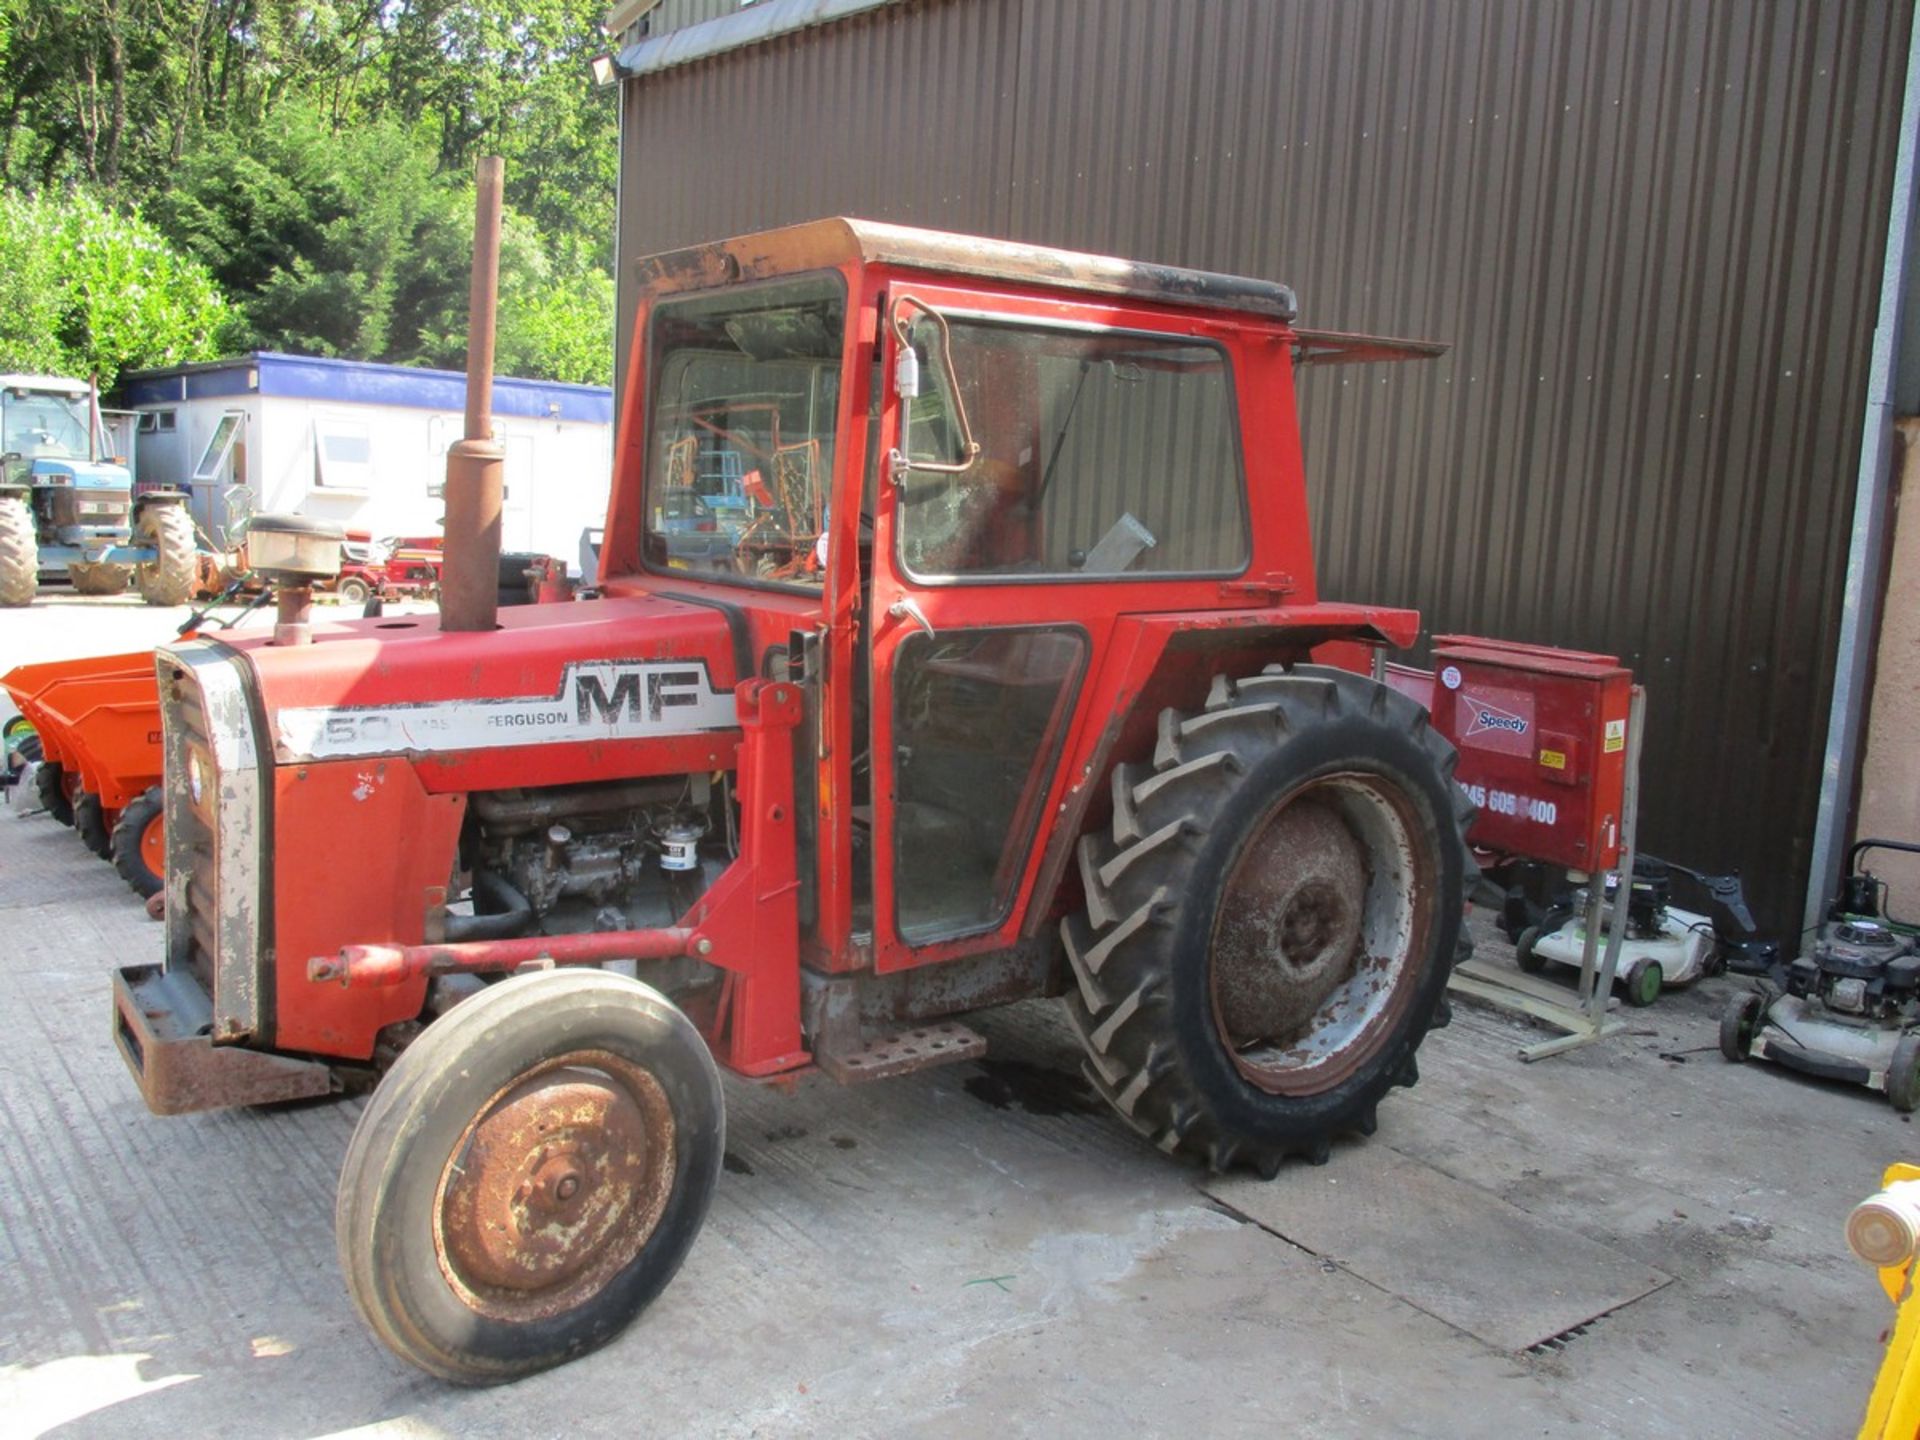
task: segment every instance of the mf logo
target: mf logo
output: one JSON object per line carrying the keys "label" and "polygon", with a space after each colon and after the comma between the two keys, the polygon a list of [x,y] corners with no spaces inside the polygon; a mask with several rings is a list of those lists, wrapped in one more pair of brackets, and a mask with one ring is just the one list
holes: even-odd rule
{"label": "mf logo", "polygon": [[1465,736],[1496,732],[1507,733],[1517,736],[1525,735],[1530,726],[1524,717],[1464,694],[1463,698],[1470,710],[1470,723]]}
{"label": "mf logo", "polygon": [[608,690],[603,674],[588,672],[575,673],[573,688],[576,722],[586,724],[596,716],[602,721],[613,725],[623,718],[659,722],[669,708],[699,705],[704,687],[704,673],[698,668],[680,670],[612,671],[612,690]]}

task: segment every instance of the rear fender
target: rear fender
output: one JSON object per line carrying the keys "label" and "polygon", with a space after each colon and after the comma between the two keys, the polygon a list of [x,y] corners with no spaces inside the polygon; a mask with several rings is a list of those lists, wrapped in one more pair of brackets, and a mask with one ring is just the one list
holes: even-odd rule
{"label": "rear fender", "polygon": [[1115,627],[1111,645],[1089,689],[1089,704],[1073,749],[1073,768],[1048,839],[1022,930],[1030,938],[1050,926],[1077,895],[1078,879],[1071,863],[1080,835],[1111,818],[1110,778],[1116,764],[1151,753],[1162,709],[1200,707],[1216,674],[1246,675],[1269,665],[1323,658],[1360,670],[1378,647],[1409,647],[1420,633],[1417,611],[1326,602],[1233,610],[1122,617]]}

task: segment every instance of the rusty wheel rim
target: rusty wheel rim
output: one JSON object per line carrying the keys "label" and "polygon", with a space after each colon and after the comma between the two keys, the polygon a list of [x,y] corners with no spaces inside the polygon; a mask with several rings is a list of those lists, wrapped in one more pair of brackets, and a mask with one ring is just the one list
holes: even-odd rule
{"label": "rusty wheel rim", "polygon": [[545,1062],[518,1077],[481,1107],[456,1144],[440,1179],[433,1212],[435,1249],[443,1275],[466,1306],[490,1318],[522,1323],[566,1313],[591,1299],[638,1257],[660,1221],[673,1185],[675,1125],[670,1103],[658,1080],[645,1068],[603,1051],[577,1051]]}
{"label": "rusty wheel rim", "polygon": [[163,816],[156,814],[142,829],[139,839],[139,850],[142,861],[155,876],[163,876],[165,867],[165,838]]}
{"label": "rusty wheel rim", "polygon": [[1209,946],[1209,984],[1214,1022],[1226,1050],[1243,1079],[1272,1094],[1316,1094],[1342,1082],[1362,1064],[1413,1001],[1430,935],[1438,886],[1433,855],[1416,843],[1417,821],[1405,793],[1379,776],[1343,773],[1317,779],[1285,795],[1262,817],[1229,867]]}

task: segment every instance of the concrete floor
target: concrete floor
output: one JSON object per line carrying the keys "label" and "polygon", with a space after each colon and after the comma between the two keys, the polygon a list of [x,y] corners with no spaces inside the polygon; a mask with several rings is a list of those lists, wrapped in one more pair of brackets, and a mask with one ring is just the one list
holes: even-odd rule
{"label": "concrete floor", "polygon": [[[418,1375],[368,1337],[344,1293],[332,1248],[332,1185],[360,1103],[162,1119],[147,1114],[109,1041],[109,970],[156,956],[160,932],[113,873],[49,820],[0,810],[0,1010],[13,1032],[0,1054],[0,1434],[75,1436],[1057,1434],[1822,1436],[1852,1433],[1868,1392],[1890,1307],[1840,1238],[1845,1213],[1911,1145],[1906,1123],[1875,1096],[1722,1062],[1713,1046],[1720,981],[1633,1014],[1628,1035],[1527,1068],[1514,1055],[1531,1031],[1469,1004],[1421,1052],[1422,1083],[1384,1104],[1376,1137],[1339,1146],[1327,1168],[1289,1170],[1275,1185],[1339,1183],[1390,1150],[1412,1165],[1673,1279],[1538,1354],[1494,1349],[1383,1288],[1249,1220],[1087,1101],[1072,1040],[1043,1004],[980,1016],[989,1059],[848,1091],[812,1075],[786,1086],[727,1082],[729,1172],[687,1265],[656,1306],[618,1342],[581,1362],[502,1390],[459,1391]],[[162,637],[151,611],[100,619],[93,601],[0,613],[0,668],[48,653],[50,630],[106,651]],[[1415,1214],[1398,1243],[1500,1277],[1512,1261],[1497,1243]]]}

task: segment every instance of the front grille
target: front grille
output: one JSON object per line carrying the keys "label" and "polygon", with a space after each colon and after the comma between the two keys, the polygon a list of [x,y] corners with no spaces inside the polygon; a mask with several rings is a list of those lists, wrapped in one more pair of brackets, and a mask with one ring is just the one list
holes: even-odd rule
{"label": "front grille", "polygon": [[52,492],[51,509],[53,523],[58,526],[100,526],[123,525],[130,509],[130,497],[128,491],[113,489],[72,489],[63,487]]}
{"label": "front grille", "polygon": [[239,1041],[261,1033],[260,859],[254,847],[263,831],[261,794],[252,723],[237,658],[213,641],[188,641],[156,654],[163,731],[165,824],[167,841],[166,911],[168,968],[188,970],[212,998],[214,1039]]}

